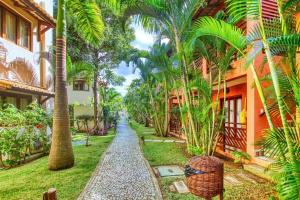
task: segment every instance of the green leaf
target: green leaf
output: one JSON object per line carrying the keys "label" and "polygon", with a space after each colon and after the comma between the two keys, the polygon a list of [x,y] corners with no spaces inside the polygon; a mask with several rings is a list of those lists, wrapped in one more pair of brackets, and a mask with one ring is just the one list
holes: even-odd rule
{"label": "green leaf", "polygon": [[104,36],[103,34],[104,32],[104,24],[102,20],[101,11],[100,9],[94,0],[83,0],[85,1],[77,0],[70,0],[68,1],[67,2],[67,6],[68,12],[70,12],[69,16],[71,16],[74,20],[74,22],[76,30],[81,37],[89,44],[95,47],[99,46]]}

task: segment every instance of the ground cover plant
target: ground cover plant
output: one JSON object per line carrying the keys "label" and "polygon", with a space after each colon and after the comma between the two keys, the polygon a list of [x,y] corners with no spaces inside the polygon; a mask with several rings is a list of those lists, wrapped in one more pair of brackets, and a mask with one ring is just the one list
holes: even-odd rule
{"label": "ground cover plant", "polygon": [[[71,200],[76,199],[85,186],[93,172],[101,157],[101,156],[111,142],[114,136],[111,130],[108,135],[100,137],[98,136],[90,136],[90,146],[86,147],[85,144],[74,147],[74,152],[76,163],[73,168],[59,171],[49,171],[47,167],[48,157],[44,157],[22,166],[8,170],[0,170],[0,199],[11,200],[16,200],[23,199],[30,200],[41,199],[43,193],[52,187],[56,188],[58,193],[58,199],[63,200]],[[76,138],[78,141],[80,135],[82,135],[84,140],[84,134],[77,134]]]}

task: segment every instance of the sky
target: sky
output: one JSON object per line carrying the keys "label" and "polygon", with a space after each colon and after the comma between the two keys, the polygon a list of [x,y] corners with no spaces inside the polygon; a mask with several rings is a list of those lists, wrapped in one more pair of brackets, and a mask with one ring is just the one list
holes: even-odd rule
{"label": "sky", "polygon": [[[139,78],[139,73],[137,72],[133,73],[134,70],[133,70],[132,66],[127,67],[126,63],[122,62],[116,70],[116,73],[121,76],[125,77],[126,81],[124,82],[123,86],[115,86],[116,90],[124,96],[126,95],[128,86],[129,86],[134,79]],[[135,26],[133,26],[135,31],[135,37],[136,39],[130,44],[134,47],[141,50],[149,50],[149,49],[153,44],[155,39],[153,35],[146,33],[142,28]]]}

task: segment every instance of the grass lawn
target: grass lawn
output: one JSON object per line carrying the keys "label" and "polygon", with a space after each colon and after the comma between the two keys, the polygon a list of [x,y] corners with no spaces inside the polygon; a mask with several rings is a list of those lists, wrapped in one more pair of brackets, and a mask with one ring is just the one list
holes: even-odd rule
{"label": "grass lawn", "polygon": [[[143,146],[144,156],[149,162],[151,166],[166,165],[178,165],[183,167],[188,161],[189,157],[186,151],[186,145],[178,143],[166,143],[150,142],[146,142]],[[224,200],[231,200],[235,199],[242,200],[265,200],[274,193],[273,188],[273,184],[257,177],[258,183],[254,184],[251,182],[244,182],[240,185],[235,185],[225,184],[225,189]],[[169,187],[176,181],[185,180],[185,176],[179,176],[177,177],[159,178],[159,181],[163,195],[165,200],[199,200],[199,198],[191,194],[180,194],[176,192],[171,192]],[[132,122],[131,127],[136,130],[137,134],[140,136],[145,135],[145,138],[150,138],[154,137],[157,139],[166,139],[153,136],[148,133],[154,133],[154,130],[150,128],[146,128],[142,125],[137,124],[136,122]],[[232,165],[231,163],[225,162],[225,175],[236,176],[243,174],[252,175],[243,170]]]}
{"label": "grass lawn", "polygon": [[154,128],[145,127],[145,126],[138,123],[132,120],[130,122],[130,126],[134,129],[139,137],[144,137],[144,139],[154,139],[167,140],[165,139],[171,140],[169,139],[175,140],[179,140],[178,138],[172,137],[159,137],[154,135],[155,131]]}
{"label": "grass lawn", "polygon": [[7,170],[0,170],[0,200],[37,200],[42,199],[42,194],[50,188],[53,187],[57,189],[58,193],[58,200],[74,200],[80,193],[82,191],[98,163],[101,156],[111,142],[114,136],[110,133],[109,135],[101,137],[97,136],[90,136],[90,143],[92,145],[87,147],[83,145],[74,147],[75,161],[75,165],[73,168],[60,171],[50,171],[47,169],[48,157],[44,157],[22,166]]}

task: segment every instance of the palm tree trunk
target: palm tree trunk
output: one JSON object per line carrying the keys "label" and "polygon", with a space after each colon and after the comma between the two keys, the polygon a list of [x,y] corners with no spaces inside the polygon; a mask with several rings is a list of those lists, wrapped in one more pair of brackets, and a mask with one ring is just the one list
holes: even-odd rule
{"label": "palm tree trunk", "polygon": [[94,73],[93,86],[93,92],[94,100],[93,104],[94,114],[94,130],[97,131],[99,127],[98,124],[99,126],[98,110],[98,97],[97,82],[98,78],[97,73],[97,69]]}
{"label": "palm tree trunk", "polygon": [[166,79],[166,75],[164,79],[165,91],[165,107],[164,124],[163,135],[166,136],[167,136],[168,132],[169,118],[169,99],[168,88],[168,84]]}
{"label": "palm tree trunk", "polygon": [[66,25],[65,8],[66,10],[65,0],[58,0],[58,10],[56,40],[56,90],[54,110],[53,119],[53,126],[52,141],[49,158],[48,165],[49,170],[56,170],[68,168],[74,166],[74,158],[71,140],[69,116],[68,103],[67,93],[66,68]]}
{"label": "palm tree trunk", "polygon": [[183,88],[183,92],[187,109],[188,118],[193,137],[195,141],[197,147],[199,147],[199,142],[197,137],[195,125],[192,113],[191,107],[191,103],[190,99],[189,90],[187,84],[188,77],[187,73],[187,69],[188,67],[185,59],[183,55],[182,54],[179,36],[178,37],[177,31],[178,30],[174,29],[175,38],[176,50],[178,55],[182,55],[181,60],[182,67],[182,72],[183,74],[181,78],[182,78]]}
{"label": "palm tree trunk", "polygon": [[[262,15],[262,7],[259,3],[259,9],[260,15],[259,22],[261,27],[262,41],[266,54],[267,59],[269,66],[273,85],[279,109],[281,119],[285,136],[286,141],[288,150],[288,154],[291,160],[292,164],[296,166],[297,161],[295,149],[291,140],[289,129],[286,116],[285,105],[281,92],[279,80],[274,61],[270,50],[269,43],[267,42]],[[299,173],[300,170],[296,167],[297,171],[295,173],[297,184],[300,184],[300,178],[297,173]]]}
{"label": "palm tree trunk", "polygon": [[154,124],[156,131],[161,136],[163,136],[163,131],[160,123],[159,120],[157,113],[158,113],[156,109],[156,106],[154,101],[154,97],[153,97],[151,89],[149,84],[147,81],[147,87],[150,98],[150,105],[151,103],[154,110]]}

